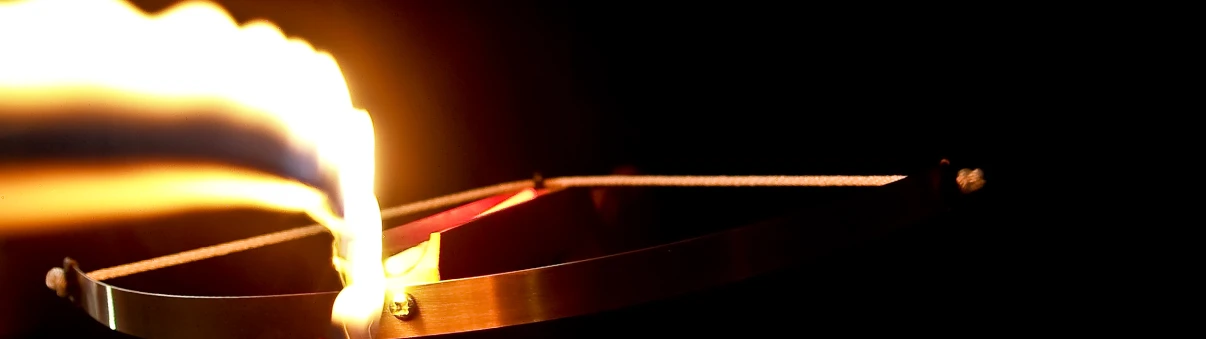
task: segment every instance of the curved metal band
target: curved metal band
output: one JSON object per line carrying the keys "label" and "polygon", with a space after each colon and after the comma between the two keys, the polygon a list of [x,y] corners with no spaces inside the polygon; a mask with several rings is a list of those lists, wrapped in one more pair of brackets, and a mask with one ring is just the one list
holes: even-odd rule
{"label": "curved metal band", "polygon": [[[417,315],[404,322],[384,313],[378,323],[378,338],[410,337],[474,331],[597,313],[712,288],[803,263],[831,250],[933,217],[945,208],[944,196],[946,179],[937,170],[877,188],[856,199],[781,219],[660,246],[564,264],[493,275],[444,281],[412,287],[409,291],[417,303]],[[151,294],[123,289],[90,280],[77,269],[79,288],[77,302],[93,317],[117,331],[147,338],[303,338],[325,333],[335,293],[245,297],[197,297]]]}
{"label": "curved metal band", "polygon": [[97,321],[113,330],[143,338],[312,338],[327,331],[330,323],[330,310],[338,292],[279,295],[226,297],[181,296],[149,293],[125,289],[91,279],[78,266],[66,268],[73,276],[68,280],[79,283],[73,289],[73,300]]}
{"label": "curved metal band", "polygon": [[825,207],[816,211],[651,248],[563,264],[500,274],[446,281],[412,287],[410,291],[418,306],[418,316],[405,322],[385,314],[380,321],[378,337],[389,338],[420,336],[464,332],[525,324],[602,312],[682,295],[731,283],[803,263],[827,252],[930,217],[943,209],[942,189],[935,185],[940,177],[933,176],[912,177],[875,190],[856,200]]}

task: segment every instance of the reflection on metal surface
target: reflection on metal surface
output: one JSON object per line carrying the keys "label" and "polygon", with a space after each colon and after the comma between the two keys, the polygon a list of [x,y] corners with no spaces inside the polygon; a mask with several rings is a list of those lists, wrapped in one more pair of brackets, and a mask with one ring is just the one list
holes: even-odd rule
{"label": "reflection on metal surface", "polygon": [[475,217],[481,217],[519,204],[536,198],[537,194],[537,190],[533,188],[529,188],[519,192],[501,203],[478,215]]}
{"label": "reflection on metal surface", "polygon": [[[377,338],[411,337],[475,331],[599,313],[702,291],[801,264],[828,252],[934,216],[946,208],[943,191],[955,185],[954,179],[941,180],[937,170],[869,191],[857,198],[765,222],[655,247],[557,265],[411,286],[407,296],[380,318]],[[119,288],[89,279],[78,267],[68,266],[68,281],[75,282],[73,297],[93,318],[118,331],[145,338],[293,338],[314,337],[324,333],[336,292],[266,296],[232,297],[200,297],[154,294]],[[281,309],[298,310],[282,315]]]}
{"label": "reflection on metal surface", "polygon": [[[78,295],[73,297],[80,306],[97,321],[111,329],[142,338],[311,338],[326,331],[330,320],[330,309],[338,292],[261,296],[217,297],[183,296],[148,293],[125,289],[89,279],[79,267],[69,267],[78,285]],[[281,310],[295,310],[298,312],[281,312]]]}
{"label": "reflection on metal surface", "polygon": [[405,322],[385,318],[381,323],[380,336],[392,338],[454,333],[517,325],[597,313],[668,298],[734,282],[801,263],[829,250],[916,222],[941,210],[941,198],[928,175],[894,183],[851,204],[835,206],[810,214],[768,222],[656,247],[564,264],[485,276],[445,281],[412,287],[409,292],[424,304],[423,314]]}
{"label": "reflection on metal surface", "polygon": [[112,287],[110,286],[104,286],[106,294],[106,302],[108,318],[108,323],[111,330],[117,330],[117,323],[115,317],[115,313],[113,300]]}

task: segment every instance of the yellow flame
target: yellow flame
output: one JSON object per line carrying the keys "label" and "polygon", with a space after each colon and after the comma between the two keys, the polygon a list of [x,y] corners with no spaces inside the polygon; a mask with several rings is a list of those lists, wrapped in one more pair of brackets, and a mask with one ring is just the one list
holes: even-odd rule
{"label": "yellow flame", "polygon": [[385,267],[388,279],[388,293],[393,295],[395,299],[405,296],[408,289],[412,286],[440,281],[439,269],[440,247],[440,232],[430,233],[428,240],[392,256],[385,260]]}
{"label": "yellow flame", "polygon": [[[295,146],[315,149],[323,167],[337,172],[345,210],[344,222],[327,225],[348,247],[338,267],[346,282],[333,311],[333,319],[342,322],[370,322],[378,317],[384,301],[385,279],[381,255],[381,219],[374,191],[374,140],[372,122],[367,113],[353,107],[345,81],[334,58],[297,39],[289,39],[274,25],[259,20],[240,26],[219,6],[210,2],[188,1],[152,16],[121,0],[27,0],[0,2],[0,114],[28,114],[33,111],[44,112],[43,118],[68,111],[54,108],[82,105],[116,107],[138,119],[182,119],[179,108],[214,100],[237,103],[239,112],[230,118],[239,123],[270,125],[284,131]],[[312,207],[304,189],[289,199],[289,189],[268,185],[263,189],[279,189],[273,193],[251,190],[248,177],[233,179],[207,173],[171,179],[211,178],[209,196],[255,200],[258,204],[287,209]],[[199,190],[197,181],[159,190],[178,195]],[[137,181],[142,184],[161,184],[172,180],[162,179]],[[214,184],[219,181],[236,185],[225,189]]]}
{"label": "yellow flame", "polygon": [[[18,168],[0,167],[0,181],[3,185],[0,206],[3,216],[0,226],[9,227],[8,232],[33,232],[32,228],[68,224],[86,224],[104,220],[116,213],[128,219],[166,214],[190,209],[219,208],[240,205],[287,211],[308,211],[325,208],[325,197],[317,190],[266,174],[213,164],[158,161],[152,162],[106,164],[69,162],[40,164]],[[126,194],[132,187],[137,187],[137,194]]]}
{"label": "yellow flame", "polygon": [[484,216],[531,200],[536,197],[536,190],[529,188],[518,193],[486,211],[479,213],[476,217],[480,218]]}

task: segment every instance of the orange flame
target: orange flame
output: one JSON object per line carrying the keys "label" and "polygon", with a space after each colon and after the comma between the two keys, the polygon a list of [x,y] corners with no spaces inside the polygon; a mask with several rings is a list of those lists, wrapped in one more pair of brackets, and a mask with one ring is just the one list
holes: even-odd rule
{"label": "orange flame", "polygon": [[[0,116],[39,112],[39,118],[60,118],[66,107],[105,106],[135,119],[187,119],[180,108],[213,102],[233,102],[239,108],[228,117],[232,123],[267,125],[282,131],[293,145],[316,150],[323,169],[337,172],[344,208],[343,221],[322,220],[347,247],[336,263],[346,282],[333,309],[333,321],[368,324],[379,316],[385,297],[385,278],[382,260],[381,219],[374,191],[374,136],[368,112],[354,108],[343,76],[333,56],[316,50],[304,41],[287,38],[276,26],[259,20],[240,26],[220,6],[207,2],[185,2],[156,15],[147,14],[123,0],[26,0],[0,2]],[[234,203],[314,213],[325,198],[315,196],[316,192],[274,179],[239,172],[208,169],[157,171],[116,167],[85,173],[55,172],[72,182],[50,180],[47,172],[37,175],[0,171],[0,179],[28,185],[4,187],[9,192],[24,192],[0,202],[1,215],[26,205],[93,206],[95,218],[106,208],[131,203],[128,199],[100,199],[104,194],[36,195],[40,182],[98,189],[126,190],[119,193],[137,197],[144,190],[154,193],[138,202],[144,210],[166,210]]]}
{"label": "orange flame", "polygon": [[537,191],[533,187],[522,191],[493,207],[477,215],[476,217],[481,217],[523,203],[534,199],[537,195]]}

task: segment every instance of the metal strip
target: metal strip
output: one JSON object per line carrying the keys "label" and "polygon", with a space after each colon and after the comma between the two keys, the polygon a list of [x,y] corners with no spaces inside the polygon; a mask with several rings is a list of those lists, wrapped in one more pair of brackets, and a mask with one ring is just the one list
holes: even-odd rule
{"label": "metal strip", "polygon": [[80,307],[103,325],[120,332],[144,338],[315,338],[327,331],[330,323],[330,311],[338,292],[281,295],[226,297],[208,297],[156,294],[125,289],[89,279],[79,267],[74,267],[79,296],[75,298]]}
{"label": "metal strip", "polygon": [[[804,263],[834,248],[871,238],[890,230],[915,223],[942,211],[946,206],[942,195],[946,179],[936,170],[875,189],[864,196],[799,215],[670,244],[576,262],[500,274],[444,281],[412,287],[409,291],[416,301],[417,312],[405,322],[385,313],[379,323],[378,338],[410,337],[474,331],[591,314],[626,307],[715,287]],[[286,295],[235,297],[201,297],[154,294],[119,288],[88,279],[78,267],[67,268],[76,275],[75,301],[95,319],[117,331],[145,338],[313,338],[326,333],[335,292]]]}
{"label": "metal strip", "polygon": [[940,190],[934,185],[936,176],[923,175],[892,184],[846,204],[838,204],[813,212],[651,248],[564,264],[479,277],[452,280],[412,287],[409,292],[417,302],[418,314],[403,322],[387,314],[379,322],[378,337],[395,338],[457,333],[518,325],[604,312],[720,286],[803,263],[833,249],[871,238],[894,229],[916,223],[941,211],[943,205]]}

